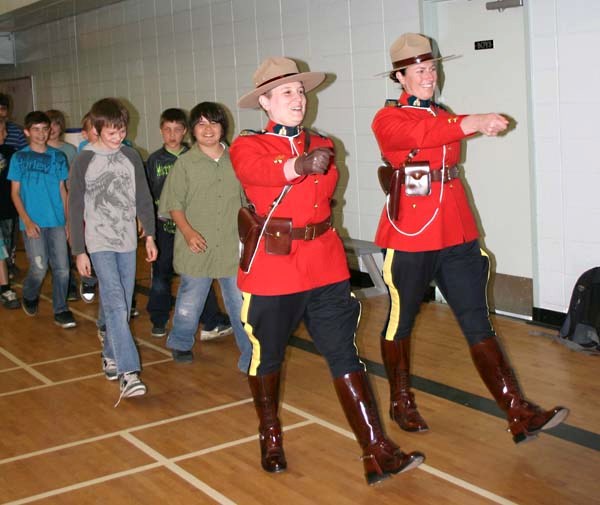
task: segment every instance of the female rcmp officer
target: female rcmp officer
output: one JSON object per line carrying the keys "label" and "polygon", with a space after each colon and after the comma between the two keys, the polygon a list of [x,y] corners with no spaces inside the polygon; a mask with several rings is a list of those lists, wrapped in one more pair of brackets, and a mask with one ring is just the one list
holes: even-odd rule
{"label": "female rcmp officer", "polygon": [[[481,377],[501,409],[505,412],[515,443],[522,442],[564,421],[570,411],[560,406],[547,411],[525,400],[489,320],[486,293],[490,259],[478,244],[478,230],[458,174],[461,140],[478,133],[493,137],[507,128],[509,122],[500,114],[453,115],[433,101],[437,78],[437,60],[432,53],[430,40],[423,35],[408,33],[398,38],[391,46],[390,53],[393,68],[389,75],[392,80],[401,84],[403,91],[398,101],[389,101],[374,117],[372,128],[384,159],[393,167],[404,171],[399,192],[399,214],[395,220],[388,210],[394,206],[387,203],[382,213],[375,239],[376,244],[386,249],[383,274],[390,293],[390,313],[386,329],[381,341],[381,349],[390,387],[390,415],[405,431],[422,432],[428,430],[428,426],[417,410],[409,380],[410,356],[410,336],[415,318],[430,282],[434,280],[452,309],[468,342],[473,361]],[[423,173],[417,181],[410,179],[410,163],[403,169],[405,162],[427,162],[431,175]]]}
{"label": "female rcmp officer", "polygon": [[[384,434],[363,363],[359,360],[354,337],[360,311],[359,302],[351,296],[348,267],[340,238],[331,225],[330,201],[338,179],[332,142],[327,138],[308,131],[301,126],[306,110],[306,92],[316,88],[326,78],[322,72],[299,72],[295,61],[281,57],[265,59],[253,76],[254,89],[239,99],[240,108],[262,108],[270,120],[261,132],[245,131],[231,145],[231,157],[235,171],[249,200],[263,219],[272,211],[249,271],[239,270],[238,283],[243,293],[242,320],[254,348],[248,378],[258,417],[262,468],[270,473],[285,470],[287,465],[283,449],[281,425],[278,416],[280,373],[287,343],[292,332],[303,320],[317,347],[327,360],[337,393],[349,423],[362,449],[366,480],[370,485],[396,473],[414,468],[424,461],[424,456],[417,452],[405,454]],[[288,245],[290,250],[267,251],[274,236]],[[270,227],[276,218],[288,218],[289,228],[275,230]],[[276,207],[274,203],[288,185],[292,186]]]}

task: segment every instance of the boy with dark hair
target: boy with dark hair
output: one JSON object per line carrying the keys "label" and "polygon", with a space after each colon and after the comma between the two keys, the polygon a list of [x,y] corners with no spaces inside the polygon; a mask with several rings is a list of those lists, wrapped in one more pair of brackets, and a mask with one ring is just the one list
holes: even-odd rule
{"label": "boy with dark hair", "polygon": [[[147,308],[153,325],[151,335],[158,338],[165,336],[167,332],[166,328],[171,307],[171,282],[174,274],[173,263],[174,235],[176,227],[174,222],[170,219],[160,219],[157,215],[156,228],[156,240],[159,253],[157,260],[152,266],[152,279]],[[146,171],[155,205],[158,209],[161,193],[168,174],[179,157],[189,149],[183,140],[187,132],[187,117],[183,110],[176,108],[169,108],[162,112],[160,119],[160,131],[164,142],[162,147],[150,155],[146,163]],[[226,315],[220,313],[213,287],[211,286],[204,309],[200,318],[203,327],[200,337],[202,341],[232,333],[232,328]]]}
{"label": "boy with dark hair", "polygon": [[63,153],[46,145],[50,127],[50,120],[46,114],[40,111],[32,111],[25,118],[25,133],[29,140],[29,145],[13,155],[10,164],[8,179],[12,181],[11,196],[20,218],[20,227],[29,263],[28,273],[23,283],[23,308],[26,314],[33,316],[37,313],[41,286],[50,264],[52,271],[52,298],[55,323],[64,328],[75,327],[76,323],[66,301],[68,288],[69,270],[66,230],[66,188],[65,183],[68,177],[68,169],[66,159]]}
{"label": "boy with dark hair", "polygon": [[91,122],[99,137],[96,141],[87,145],[74,161],[70,176],[69,215],[71,245],[80,276],[90,276],[92,262],[99,282],[100,300],[105,315],[106,333],[103,344],[102,361],[103,370],[108,380],[120,380],[120,397],[115,406],[123,399],[146,394],[146,385],[138,378],[141,368],[139,355],[129,327],[129,318],[135,281],[137,242],[137,227],[136,218],[140,220],[145,234],[146,260],[152,262],[158,257],[154,239],[155,230],[152,200],[145,177],[143,163],[137,151],[123,144],[127,131],[129,113],[119,100],[112,98],[104,98],[95,103],[90,110]]}
{"label": "boy with dark hair", "polygon": [[171,217],[176,225],[174,253],[174,269],[180,274],[180,280],[173,320],[173,325],[167,340],[167,347],[171,349],[173,358],[177,362],[188,363],[194,360],[192,350],[200,316],[214,278],[218,280],[225,305],[231,320],[237,345],[241,353],[237,367],[246,374],[251,358],[252,348],[241,322],[242,295],[236,284],[236,276],[239,253],[239,244],[236,213],[241,203],[241,188],[234,175],[230,160],[227,139],[228,122],[225,110],[221,105],[211,102],[201,102],[190,111],[190,127],[195,143],[189,151],[179,158],[166,180],[159,207],[159,215]]}
{"label": "boy with dark hair", "polygon": [[21,305],[16,294],[11,288],[7,265],[7,260],[10,255],[10,246],[12,234],[13,223],[17,215],[16,210],[11,199],[11,183],[7,179],[10,160],[15,150],[12,146],[8,146],[4,142],[7,134],[5,121],[0,120],[0,301],[5,308],[12,309],[18,309]]}
{"label": "boy with dark hair", "polygon": [[6,120],[6,125],[7,135],[5,140],[5,144],[14,147],[17,151],[28,145],[27,139],[21,128],[16,123],[9,121],[11,101],[9,95],[0,92],[0,119]]}

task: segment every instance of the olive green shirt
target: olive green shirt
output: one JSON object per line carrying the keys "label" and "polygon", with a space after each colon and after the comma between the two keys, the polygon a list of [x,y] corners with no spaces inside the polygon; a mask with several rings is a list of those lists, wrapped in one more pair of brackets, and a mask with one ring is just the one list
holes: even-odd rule
{"label": "olive green shirt", "polygon": [[241,204],[241,187],[234,173],[229,155],[227,146],[218,162],[205,155],[195,143],[190,150],[178,158],[167,177],[161,194],[158,215],[163,218],[170,218],[170,211],[179,210],[184,212],[187,220],[193,228],[203,236],[207,243],[206,252],[194,253],[190,250],[180,229],[176,230],[174,248],[174,269],[177,273],[195,277],[208,277],[212,278],[231,277],[237,274],[239,259],[239,241],[237,229],[237,214]]}

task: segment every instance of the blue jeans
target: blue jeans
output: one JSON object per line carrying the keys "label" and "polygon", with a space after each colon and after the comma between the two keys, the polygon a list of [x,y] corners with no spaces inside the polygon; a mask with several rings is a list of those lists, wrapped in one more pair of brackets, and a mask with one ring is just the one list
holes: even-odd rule
{"label": "blue jeans", "polygon": [[129,326],[129,320],[131,304],[135,282],[136,262],[136,251],[121,253],[109,251],[103,251],[90,254],[98,281],[100,296],[106,327],[106,336],[104,340],[103,356],[116,361],[118,374],[141,370],[139,355]]}
{"label": "blue jeans", "polygon": [[35,300],[39,297],[42,284],[46,275],[49,264],[52,271],[52,296],[53,310],[55,314],[69,310],[66,302],[69,279],[69,259],[67,249],[67,241],[64,227],[41,227],[39,238],[30,238],[23,231],[23,240],[29,263],[29,268],[23,284],[23,297],[27,300]]}
{"label": "blue jeans", "polygon": [[[213,278],[198,278],[181,274],[180,279],[180,284],[177,296],[172,329],[169,334],[167,341],[167,348],[183,351],[191,350],[194,344],[194,337],[197,331],[200,316],[203,310],[208,293],[212,283]],[[252,355],[252,347],[249,339],[241,323],[242,294],[237,287],[236,276],[217,279],[220,285],[225,307],[230,317],[237,345],[241,353],[238,363],[238,367],[242,372],[247,373]]]}

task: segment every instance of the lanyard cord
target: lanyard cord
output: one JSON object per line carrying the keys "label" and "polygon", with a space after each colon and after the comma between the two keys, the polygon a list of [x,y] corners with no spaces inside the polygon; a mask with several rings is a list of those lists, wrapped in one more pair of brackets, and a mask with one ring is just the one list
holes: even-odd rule
{"label": "lanyard cord", "polygon": [[[389,205],[390,201],[390,193],[386,197],[386,214],[389,222],[396,231],[404,236],[411,237],[417,236],[424,232],[438,216],[442,201],[444,192],[444,174],[446,167],[446,146],[443,144],[441,175],[441,186],[439,199],[437,207],[430,219],[417,231],[412,233],[406,232],[397,227],[390,215]],[[436,116],[435,112],[431,108],[427,108],[428,112],[434,116]],[[420,108],[418,107],[410,107],[413,108]]]}
{"label": "lanyard cord", "polygon": [[[258,239],[258,244],[254,251],[249,263],[248,270],[244,273],[249,273],[259,248],[262,238],[266,232],[266,228],[274,212],[285,196],[292,188],[291,184],[284,186],[284,187],[279,195],[272,204],[270,209],[261,228]],[[296,156],[300,155],[293,141],[293,137],[287,137],[291,148],[292,154]],[[307,130],[306,133],[305,150],[307,151],[310,144],[310,138],[309,133]],[[269,135],[282,136],[270,132],[265,133]]]}

